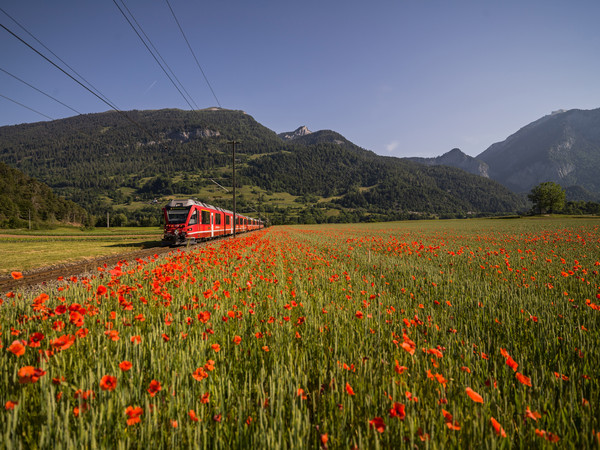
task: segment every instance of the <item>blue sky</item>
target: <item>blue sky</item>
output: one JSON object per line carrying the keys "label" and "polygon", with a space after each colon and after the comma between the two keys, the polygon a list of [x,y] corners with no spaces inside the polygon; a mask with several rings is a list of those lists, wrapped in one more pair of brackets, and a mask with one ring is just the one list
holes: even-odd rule
{"label": "blue sky", "polygon": [[[600,1],[546,1],[356,0],[267,0],[169,1],[215,93],[215,98],[196,64],[164,0],[124,0],[126,4],[199,108],[220,105],[225,108],[244,110],[262,124],[277,132],[290,131],[304,124],[311,130],[333,129],[361,147],[389,156],[437,156],[457,147],[473,157],[533,121],[558,109],[594,109],[600,107]],[[111,0],[0,0],[0,7],[97,88],[121,110],[173,108],[191,109],[151,56]],[[105,112],[108,107],[0,27],[0,67],[82,113]],[[0,94],[55,119],[72,116],[74,112],[0,71]],[[0,96],[0,126],[49,120]],[[52,59],[58,61],[0,10],[1,23]]]}

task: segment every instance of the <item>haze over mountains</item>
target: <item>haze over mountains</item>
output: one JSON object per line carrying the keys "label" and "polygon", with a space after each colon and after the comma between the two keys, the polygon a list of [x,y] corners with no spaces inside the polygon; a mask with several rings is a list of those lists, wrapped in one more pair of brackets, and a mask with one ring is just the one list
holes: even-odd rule
{"label": "haze over mountains", "polygon": [[588,110],[573,109],[568,111],[558,110],[525,126],[501,142],[495,143],[476,157],[471,157],[455,149],[437,158],[411,158],[412,160],[429,165],[447,165],[496,180],[516,193],[528,192],[539,183],[550,181],[557,183],[567,190],[568,198],[575,200],[586,200],[597,201],[600,197],[600,109]]}

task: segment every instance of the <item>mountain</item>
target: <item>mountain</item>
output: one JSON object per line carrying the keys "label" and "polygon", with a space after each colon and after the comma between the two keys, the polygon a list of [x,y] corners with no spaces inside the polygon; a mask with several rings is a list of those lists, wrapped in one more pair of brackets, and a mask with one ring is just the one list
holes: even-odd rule
{"label": "mountain", "polygon": [[488,164],[481,160],[467,155],[457,148],[455,148],[441,156],[430,158],[415,157],[407,158],[413,161],[430,166],[434,166],[441,165],[459,168],[467,172],[489,178],[489,168]]}
{"label": "mountain", "polygon": [[173,109],[146,111],[112,112],[82,115],[55,121],[0,127],[0,160],[48,184],[59,194],[82,205],[101,218],[110,210],[129,224],[159,224],[161,202],[174,196],[195,197],[231,209],[231,173],[232,141],[236,141],[236,184],[238,188],[238,208],[269,213],[275,222],[386,220],[402,218],[514,212],[524,207],[522,201],[500,184],[450,167],[429,167],[402,159],[379,156],[352,143],[336,132],[328,130],[313,132],[304,127],[280,137],[244,112],[213,108],[199,111],[184,111]]}
{"label": "mountain", "polygon": [[279,137],[285,140],[293,140],[313,133],[305,126],[301,126],[292,132],[285,132],[278,134]]}
{"label": "mountain", "polygon": [[63,199],[54,194],[50,187],[27,176],[20,171],[0,162],[0,228],[8,227],[13,228],[29,226],[29,222],[36,227],[59,222],[74,224],[83,224],[87,217],[87,211],[72,202]]}
{"label": "mountain", "polygon": [[592,195],[588,200],[594,200],[600,192],[600,115],[600,109],[588,110],[573,109],[568,111],[560,110],[539,119],[522,128],[502,142],[496,143],[476,157],[489,165],[489,176],[515,192],[528,192],[533,187],[542,182],[551,181],[559,184],[565,188],[576,186],[582,189],[574,191],[579,197],[588,190]]}

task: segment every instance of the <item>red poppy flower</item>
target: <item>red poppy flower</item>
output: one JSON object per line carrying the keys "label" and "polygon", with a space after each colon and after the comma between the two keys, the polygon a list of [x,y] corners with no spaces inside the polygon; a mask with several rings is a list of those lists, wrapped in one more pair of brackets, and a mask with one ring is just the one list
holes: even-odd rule
{"label": "red poppy flower", "polygon": [[82,314],[76,311],[74,311],[70,313],[70,317],[69,319],[70,323],[76,326],[77,327],[82,327],[84,324],[84,318]]}
{"label": "red poppy flower", "polygon": [[490,420],[493,427],[497,435],[501,436],[502,437],[507,437],[505,430],[504,430],[500,424],[495,418],[491,417]]}
{"label": "red poppy flower", "polygon": [[390,410],[389,413],[390,417],[397,417],[401,420],[404,420],[406,415],[405,412],[405,405],[398,402],[394,402],[393,406]]}
{"label": "red poppy flower", "polygon": [[483,398],[476,392],[469,387],[467,387],[466,390],[467,395],[475,402],[478,403],[484,403]]}
{"label": "red poppy flower", "polygon": [[5,404],[5,410],[13,410],[18,403],[19,402],[15,402],[8,400]]}
{"label": "red poppy flower", "polygon": [[96,294],[97,296],[101,296],[105,294],[107,292],[107,288],[103,285],[99,285],[97,289]]}
{"label": "red poppy flower", "polygon": [[26,346],[26,341],[19,340],[15,340],[8,348],[7,346],[7,350],[11,352],[17,356],[21,356],[25,354]]}
{"label": "red poppy flower", "polygon": [[199,419],[196,414],[194,410],[190,410],[188,414],[189,414],[190,419],[195,422],[198,422],[199,420]]}
{"label": "red poppy flower", "polygon": [[307,398],[307,396],[304,390],[305,389],[299,388],[297,390],[297,395],[299,398],[300,396],[302,400],[306,400]]}
{"label": "red poppy flower", "polygon": [[106,375],[101,378],[100,385],[101,389],[111,391],[115,390],[117,383],[117,378],[113,376],[107,375]]}
{"label": "red poppy flower", "polygon": [[120,339],[118,331],[114,330],[106,330],[104,334],[108,336],[109,339],[113,341],[117,341]]}
{"label": "red poppy flower", "polygon": [[554,443],[559,441],[560,440],[559,436],[550,432],[548,432],[544,430],[535,429],[536,436],[537,435],[549,441]]}
{"label": "red poppy flower", "polygon": [[204,312],[200,312],[197,317],[200,322],[205,323],[209,321],[210,319],[211,313],[208,311],[202,311]]}
{"label": "red poppy flower", "polygon": [[151,380],[149,387],[147,390],[151,397],[154,397],[162,388],[161,383],[155,380]]}
{"label": "red poppy flower", "polygon": [[385,430],[385,424],[382,418],[380,417],[376,417],[369,421],[369,427],[371,428],[375,428],[376,432],[383,433]]}
{"label": "red poppy flower", "polygon": [[12,273],[11,271],[11,275],[13,279],[18,280],[24,277],[22,273],[17,271],[13,271]]}
{"label": "red poppy flower", "polygon": [[235,345],[239,345],[240,344],[242,339],[241,337],[236,335],[235,337],[234,335],[233,341]]}
{"label": "red poppy flower", "polygon": [[518,380],[523,384],[530,387],[532,386],[531,381],[531,379],[518,372],[516,372],[515,375]]}
{"label": "red poppy flower", "polygon": [[395,360],[395,364],[394,369],[396,372],[396,373],[401,374],[405,372],[408,368],[404,366],[400,366],[397,360]]}
{"label": "red poppy flower", "polygon": [[515,362],[511,356],[509,355],[506,359],[506,363],[512,370],[516,372],[519,364]]}
{"label": "red poppy flower", "polygon": [[122,361],[119,365],[119,367],[123,372],[128,371],[132,368],[132,364],[130,361],[124,360],[126,361]]}
{"label": "red poppy flower", "polygon": [[541,414],[538,412],[533,412],[531,411],[529,406],[528,405],[525,412],[525,416],[532,419],[532,420],[537,421],[538,418],[541,418]]}
{"label": "red poppy flower", "polygon": [[442,413],[444,417],[446,424],[447,427],[452,430],[461,430],[461,426],[457,423],[459,422],[454,421],[452,414],[447,411],[443,409],[442,408]]}
{"label": "red poppy flower", "polygon": [[80,328],[75,333],[77,337],[82,338],[86,337],[89,333],[89,329],[85,328]]}
{"label": "red poppy flower", "polygon": [[25,366],[20,368],[18,372],[19,382],[23,384],[34,383],[38,381],[42,376],[47,373],[41,369],[30,366]]}
{"label": "red poppy flower", "polygon": [[198,381],[204,380],[203,379],[208,377],[208,375],[202,367],[199,368],[198,367],[194,373],[192,373],[192,377]]}
{"label": "red poppy flower", "polygon": [[443,356],[442,352],[436,349],[431,348],[429,349],[428,349],[427,353],[432,354],[438,358],[442,358]]}
{"label": "red poppy flower", "polygon": [[75,335],[63,335],[55,339],[50,340],[50,345],[55,349],[63,351],[69,348],[74,344],[76,339]]}
{"label": "red poppy flower", "polygon": [[348,382],[347,382],[345,386],[345,389],[348,394],[349,395],[354,396],[355,394],[353,390],[353,389]]}
{"label": "red poppy flower", "polygon": [[141,421],[140,417],[143,413],[143,409],[141,407],[135,406],[137,407],[128,406],[125,411],[125,412],[128,417],[127,421],[127,425],[130,426]]}

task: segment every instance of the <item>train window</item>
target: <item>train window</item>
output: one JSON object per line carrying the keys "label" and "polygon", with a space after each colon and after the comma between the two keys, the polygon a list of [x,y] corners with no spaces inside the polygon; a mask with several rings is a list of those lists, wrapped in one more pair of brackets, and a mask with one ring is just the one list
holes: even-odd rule
{"label": "train window", "polygon": [[217,213],[215,217],[215,224],[217,225],[221,225],[221,214],[219,213]]}
{"label": "train window", "polygon": [[194,225],[198,224],[198,212],[199,211],[195,210],[192,215],[189,222],[189,225]]}
{"label": "train window", "polygon": [[226,215],[225,218],[225,223],[226,225],[230,225],[230,216]]}
{"label": "train window", "polygon": [[170,224],[180,224],[185,223],[189,212],[190,208],[174,208],[167,210],[168,222]]}
{"label": "train window", "polygon": [[210,224],[210,212],[208,211],[203,210],[202,213],[202,224]]}

